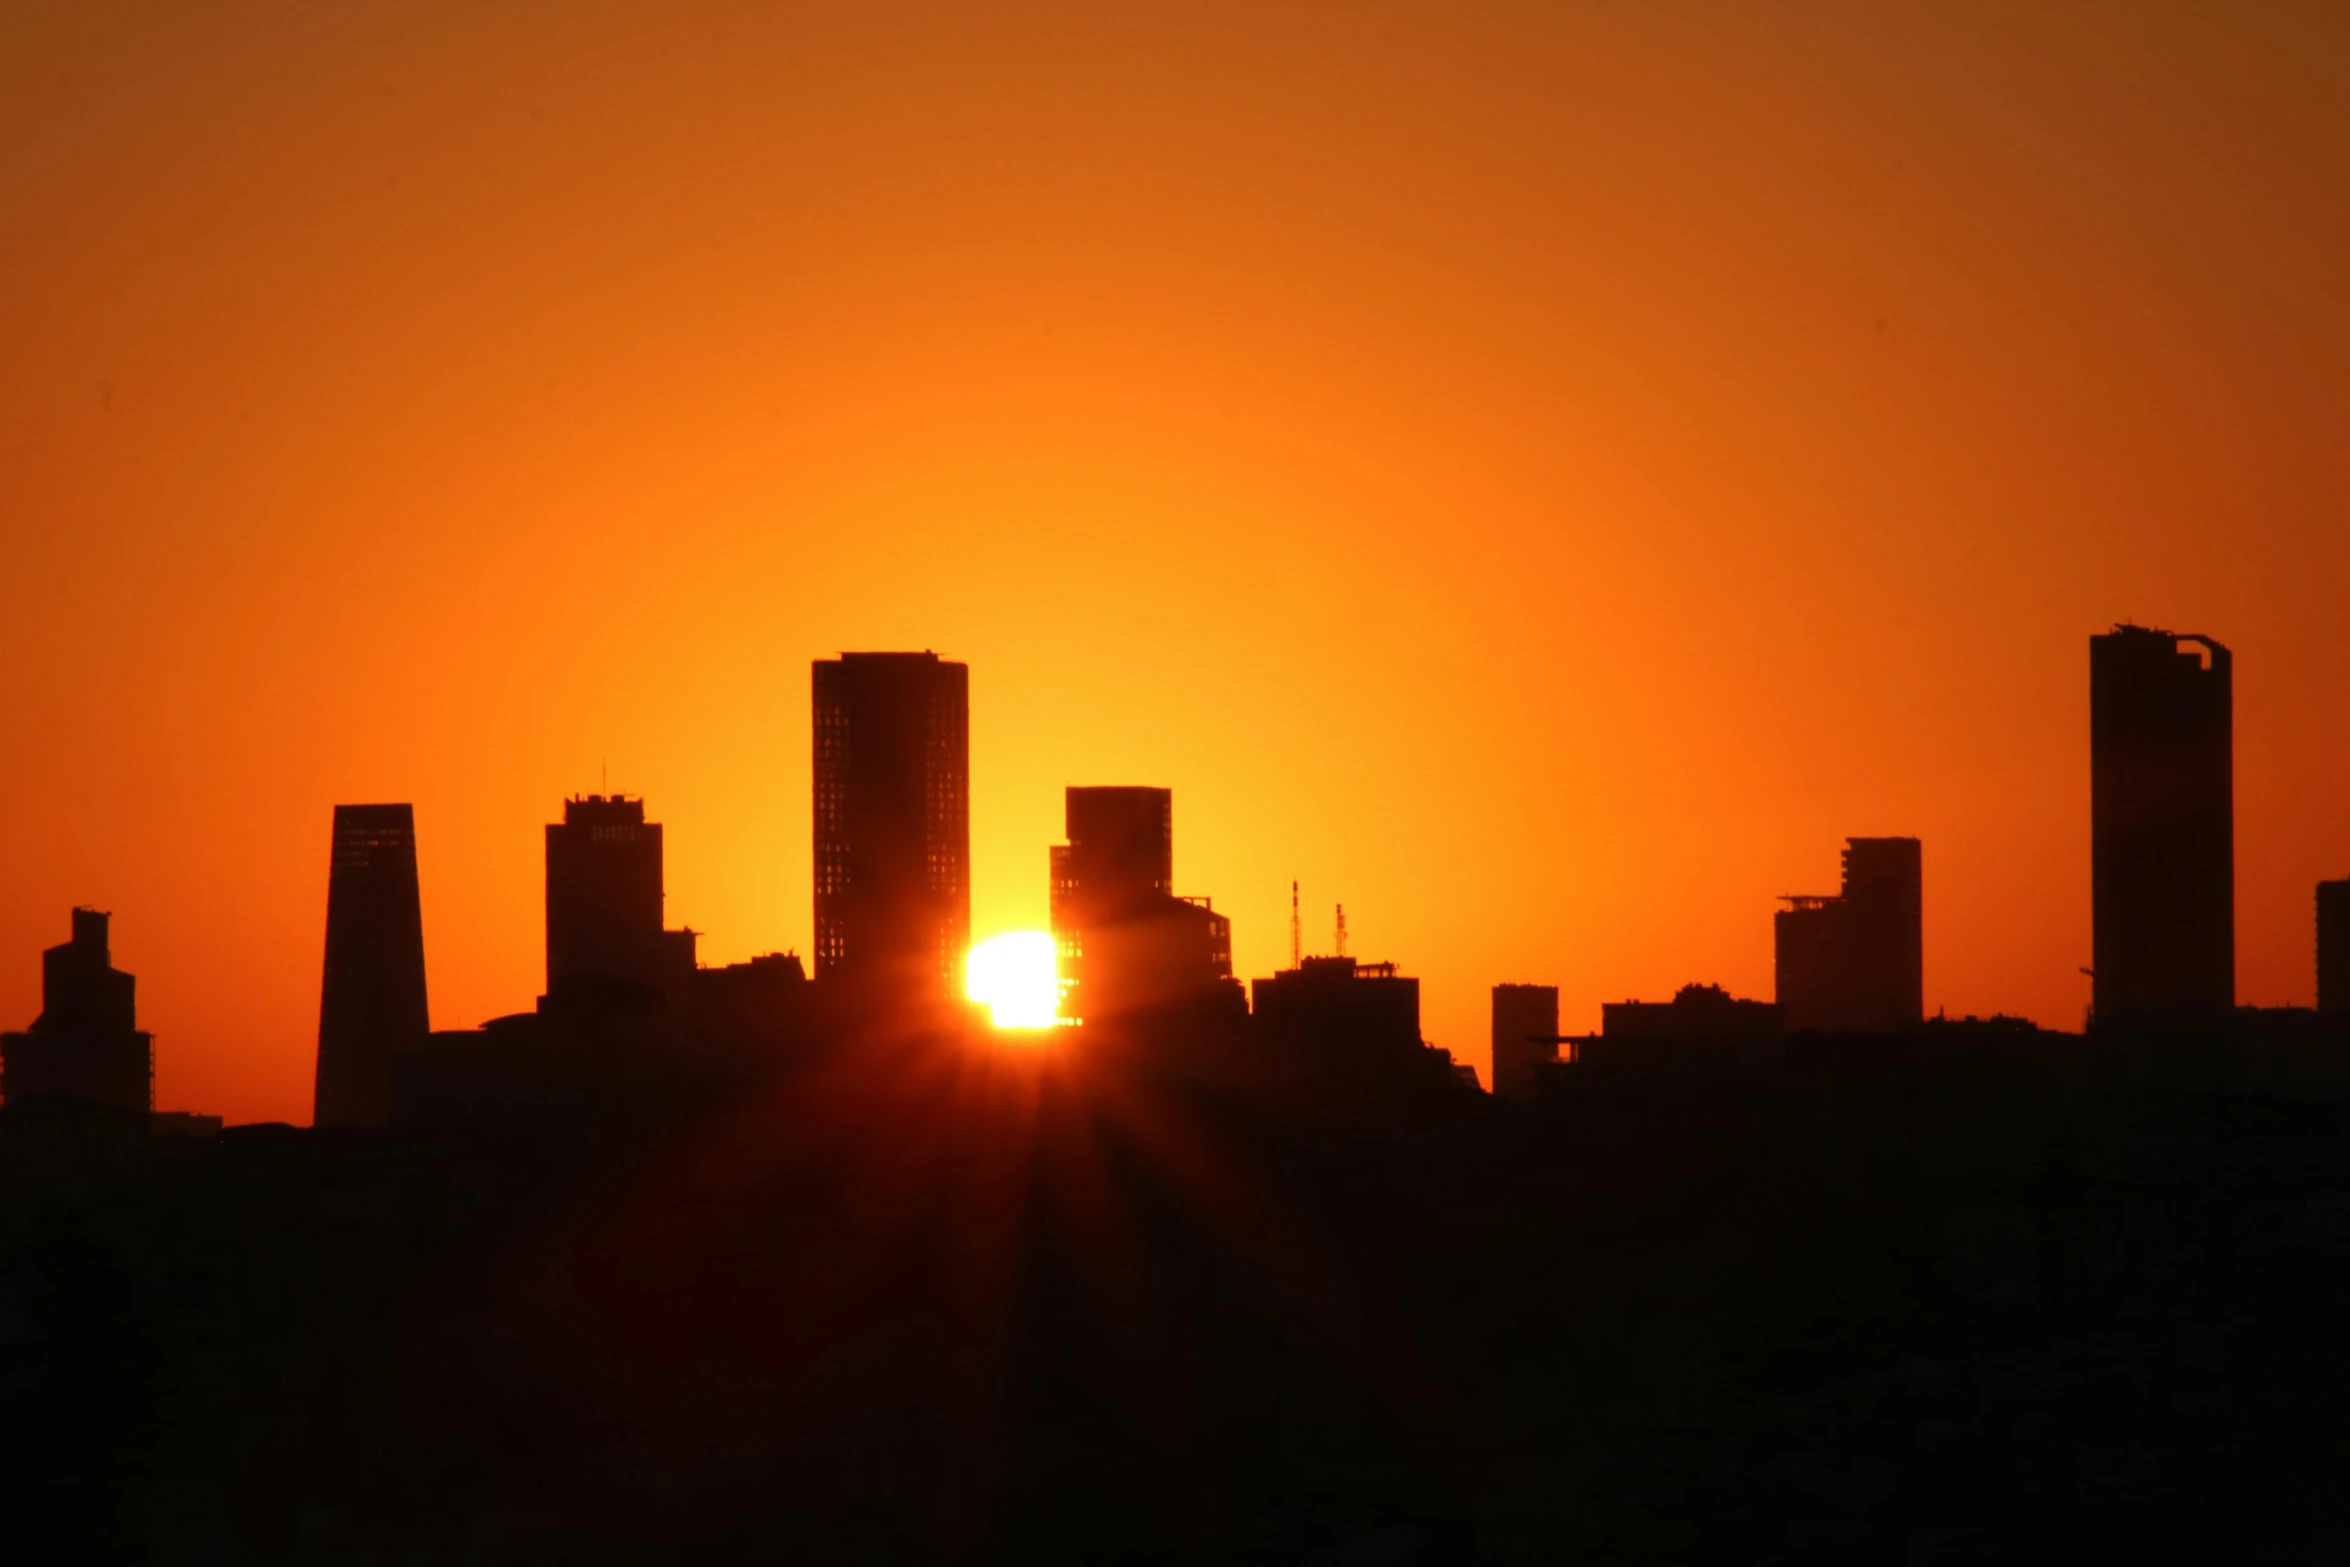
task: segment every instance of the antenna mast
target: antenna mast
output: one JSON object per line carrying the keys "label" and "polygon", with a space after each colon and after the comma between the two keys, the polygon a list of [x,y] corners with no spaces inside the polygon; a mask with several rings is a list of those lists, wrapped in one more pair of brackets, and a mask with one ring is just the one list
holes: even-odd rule
{"label": "antenna mast", "polygon": [[1290,925],[1290,941],[1292,969],[1301,967],[1302,953],[1298,882],[1292,881],[1292,911]]}
{"label": "antenna mast", "polygon": [[1335,954],[1343,958],[1347,953],[1347,928],[1342,904],[1337,904],[1336,908],[1335,931]]}

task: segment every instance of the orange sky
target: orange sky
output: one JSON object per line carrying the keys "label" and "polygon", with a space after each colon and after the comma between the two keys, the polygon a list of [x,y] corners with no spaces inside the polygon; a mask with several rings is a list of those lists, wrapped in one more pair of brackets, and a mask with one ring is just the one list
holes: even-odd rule
{"label": "orange sky", "polygon": [[1286,961],[1288,882],[1303,881],[1313,947],[1343,900],[1357,951],[1423,976],[1427,1035],[1482,1067],[1492,982],[1557,982],[1568,1028],[1595,1026],[1597,1003],[1707,978],[1768,996],[1773,896],[1833,890],[1843,834],[1917,833],[1927,845],[1927,1005],[2078,1024],[2089,952],[2085,637],[2120,617],[2212,633],[2236,648],[2240,995],[2263,1004],[2311,998],[2311,884],[2350,865],[2350,10],[2310,3],[1290,5],[52,4],[0,8],[0,936],[0,1022],[22,1027],[72,903],[108,906],[158,1047],[161,1105],[307,1120],[332,803],[409,799],[419,818],[432,1014],[445,1027],[528,1006],[541,984],[540,825],[605,765],[668,826],[670,909],[716,962],[810,942],[807,662],[846,648],[930,647],[972,665],[974,930],[1041,924],[1064,783],[1171,785],[1179,885],[1229,911],[1245,976]]}

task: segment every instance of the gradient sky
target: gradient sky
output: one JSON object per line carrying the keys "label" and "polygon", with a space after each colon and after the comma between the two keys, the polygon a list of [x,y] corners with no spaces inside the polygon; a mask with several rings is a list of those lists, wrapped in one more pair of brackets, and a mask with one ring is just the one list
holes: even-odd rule
{"label": "gradient sky", "polygon": [[1557,982],[1566,1026],[1697,978],[1768,996],[1775,895],[1832,891],[1844,834],[1925,839],[1927,1005],[2078,1026],[2089,958],[2086,637],[2121,618],[2214,634],[2237,650],[2239,992],[2254,1003],[2310,1000],[2312,883],[2350,872],[2350,8],[2256,3],[1328,4],[17,4],[0,9],[0,1022],[22,1027],[72,903],[106,906],[158,1048],[160,1105],[308,1120],[332,804],[415,802],[435,1025],[526,1008],[542,985],[540,825],[604,774],[667,823],[669,908],[716,962],[810,942],[808,661],[848,648],[932,648],[972,665],[974,931],[1041,926],[1065,783],[1172,786],[1178,886],[1229,912],[1244,976],[1286,963],[1289,881],[1303,882],[1310,950],[1343,900],[1356,951],[1423,977],[1427,1035],[1482,1068],[1492,982]]}

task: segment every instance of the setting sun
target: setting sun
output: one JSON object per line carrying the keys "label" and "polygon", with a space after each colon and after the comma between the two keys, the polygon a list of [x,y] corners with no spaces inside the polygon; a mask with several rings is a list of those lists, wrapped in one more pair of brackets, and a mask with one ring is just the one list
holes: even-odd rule
{"label": "setting sun", "polygon": [[966,993],[971,1000],[988,1006],[994,1026],[1000,1029],[1041,1029],[1053,1027],[1058,1020],[1059,985],[1053,937],[1039,932],[1013,932],[973,945],[966,958]]}

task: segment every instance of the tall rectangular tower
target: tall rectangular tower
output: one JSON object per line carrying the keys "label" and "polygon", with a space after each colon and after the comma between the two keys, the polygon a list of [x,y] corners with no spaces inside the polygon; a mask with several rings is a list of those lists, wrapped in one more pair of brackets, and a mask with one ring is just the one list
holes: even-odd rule
{"label": "tall rectangular tower", "polygon": [[392,1056],[425,1042],[429,1028],[413,808],[406,803],[335,806],[313,1118],[317,1124],[382,1124],[389,1119]]}
{"label": "tall rectangular tower", "polygon": [[2350,1016],[2350,879],[2317,884],[2317,1008],[2321,1013]]}
{"label": "tall rectangular tower", "polygon": [[2234,1005],[2231,655],[2210,637],[2125,626],[2091,639],[2093,1002],[2096,1021],[2107,1026],[2224,1016]]}
{"label": "tall rectangular tower", "polygon": [[925,653],[852,653],[813,663],[815,958],[818,979],[853,978],[956,995],[969,932],[968,666]]}
{"label": "tall rectangular tower", "polygon": [[1056,935],[1142,913],[1172,893],[1172,813],[1170,789],[1145,787],[1070,787],[1065,792],[1066,845],[1055,847],[1053,921]]}
{"label": "tall rectangular tower", "polygon": [[1555,986],[1499,983],[1491,992],[1491,1092],[1496,1096],[1531,1101],[1537,1094],[1537,1064],[1557,1060],[1558,992]]}
{"label": "tall rectangular tower", "polygon": [[587,986],[596,987],[608,1001],[615,986],[679,1001],[694,967],[692,931],[664,929],[664,871],[662,825],[647,820],[642,798],[593,794],[565,800],[563,821],[545,828],[547,997],[555,1005]]}

